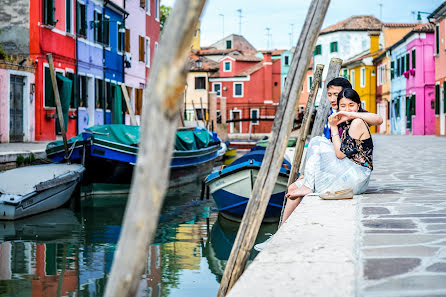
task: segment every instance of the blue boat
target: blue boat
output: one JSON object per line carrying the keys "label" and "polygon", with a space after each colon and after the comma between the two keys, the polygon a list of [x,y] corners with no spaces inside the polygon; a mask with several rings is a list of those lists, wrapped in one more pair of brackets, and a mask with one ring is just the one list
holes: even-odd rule
{"label": "blue boat", "polygon": [[[228,166],[217,172],[210,174],[206,179],[206,183],[209,187],[210,192],[221,214],[229,219],[240,221],[245,211],[248,202],[251,196],[252,191],[265,154],[265,148],[256,146],[252,148],[250,152],[239,158]],[[291,165],[287,160],[283,160],[281,168],[264,216],[264,221],[277,221],[280,216],[290,171]]]}
{"label": "blue boat", "polygon": [[[86,170],[85,180],[94,183],[110,183],[127,184],[131,182],[134,165],[136,164],[140,135],[139,126],[134,126],[118,124],[91,126],[79,135],[69,140],[69,155],[72,162],[80,162],[84,159]],[[203,128],[197,127],[190,128],[180,128],[176,133],[175,147],[170,164],[170,187],[174,187],[191,182],[210,173],[217,157],[221,142],[217,135]],[[46,151],[48,158],[55,162],[62,162],[65,156],[63,144],[60,140],[48,144]]]}

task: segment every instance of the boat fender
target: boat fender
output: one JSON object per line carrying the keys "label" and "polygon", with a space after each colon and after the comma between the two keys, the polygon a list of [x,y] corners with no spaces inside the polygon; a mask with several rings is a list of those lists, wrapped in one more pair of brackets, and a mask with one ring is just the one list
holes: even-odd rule
{"label": "boat fender", "polygon": [[253,164],[253,160],[251,158],[249,161],[250,164]]}

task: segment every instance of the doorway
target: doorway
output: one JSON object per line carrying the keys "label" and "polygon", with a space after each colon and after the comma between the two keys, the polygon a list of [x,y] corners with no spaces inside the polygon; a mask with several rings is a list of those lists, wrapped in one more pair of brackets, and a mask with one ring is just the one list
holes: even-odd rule
{"label": "doorway", "polygon": [[231,133],[241,133],[241,120],[240,122],[241,116],[241,111],[239,110],[232,110],[231,113],[233,122],[231,124]]}
{"label": "doorway", "polygon": [[23,142],[24,134],[23,124],[24,120],[23,110],[24,96],[24,88],[25,84],[24,79],[26,77],[15,75],[11,75],[10,78],[10,121],[9,142]]}

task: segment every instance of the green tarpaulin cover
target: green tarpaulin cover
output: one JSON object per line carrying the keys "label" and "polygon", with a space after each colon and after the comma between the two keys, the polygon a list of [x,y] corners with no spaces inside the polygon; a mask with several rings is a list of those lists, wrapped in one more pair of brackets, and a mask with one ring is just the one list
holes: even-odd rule
{"label": "green tarpaulin cover", "polygon": [[114,84],[114,98],[113,115],[114,123],[117,124],[122,124],[123,115],[122,114],[122,96],[121,89],[118,85]]}
{"label": "green tarpaulin cover", "polygon": [[190,150],[194,150],[204,148],[208,146],[211,139],[210,135],[208,131],[203,129],[204,130],[195,130],[197,131],[189,130],[177,131],[176,136],[175,145],[175,149],[183,151]]}

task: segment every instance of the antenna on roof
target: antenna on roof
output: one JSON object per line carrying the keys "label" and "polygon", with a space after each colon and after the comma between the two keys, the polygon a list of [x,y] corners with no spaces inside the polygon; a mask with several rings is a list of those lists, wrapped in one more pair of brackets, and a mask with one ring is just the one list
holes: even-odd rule
{"label": "antenna on roof", "polygon": [[267,32],[266,34],[267,38],[267,49],[270,49],[271,43],[270,44],[270,39],[272,35],[270,32],[271,30],[271,28],[267,27],[265,28]]}
{"label": "antenna on roof", "polygon": [[380,19],[382,22],[382,10],[383,4],[381,3],[378,4],[380,8]]}
{"label": "antenna on roof", "polygon": [[291,32],[289,33],[290,37],[290,46],[291,48],[294,44],[294,24],[290,24],[290,26]]}
{"label": "antenna on roof", "polygon": [[239,35],[242,35],[241,27],[242,21],[242,9],[238,9],[237,11],[239,14]]}

